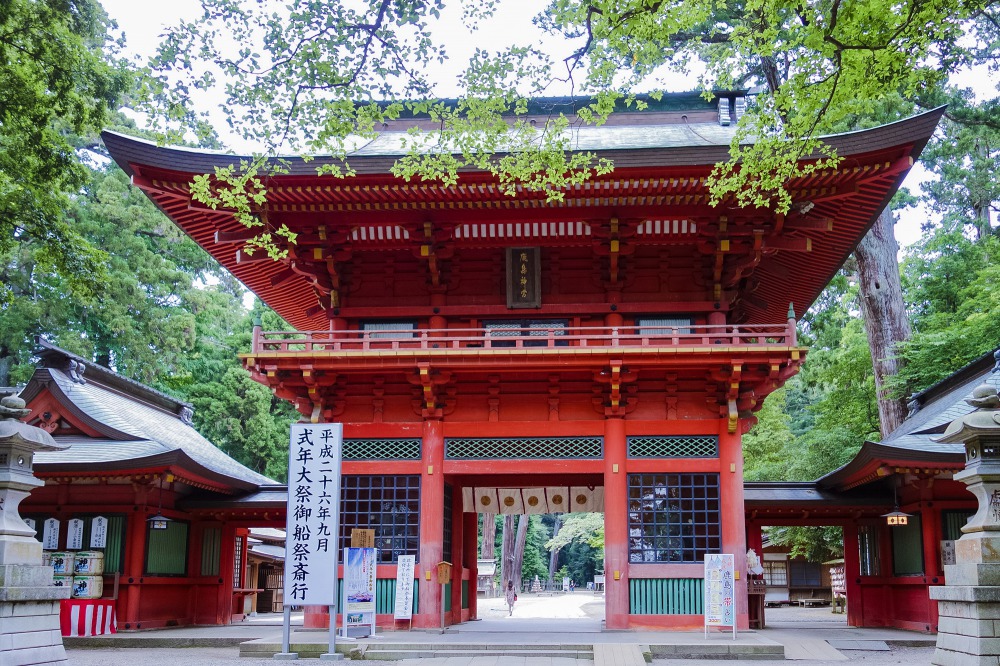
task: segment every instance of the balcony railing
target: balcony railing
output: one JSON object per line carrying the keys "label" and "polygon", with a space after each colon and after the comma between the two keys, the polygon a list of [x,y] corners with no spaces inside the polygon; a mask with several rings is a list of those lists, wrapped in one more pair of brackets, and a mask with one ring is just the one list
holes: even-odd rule
{"label": "balcony railing", "polygon": [[267,332],[254,328],[253,352],[307,353],[320,352],[377,352],[391,350],[464,350],[492,349],[619,348],[710,347],[725,345],[760,347],[775,346],[789,347],[797,344],[794,320],[784,324],[766,325],[697,325],[642,327],[576,327],[480,329],[409,329],[366,331],[362,330]]}

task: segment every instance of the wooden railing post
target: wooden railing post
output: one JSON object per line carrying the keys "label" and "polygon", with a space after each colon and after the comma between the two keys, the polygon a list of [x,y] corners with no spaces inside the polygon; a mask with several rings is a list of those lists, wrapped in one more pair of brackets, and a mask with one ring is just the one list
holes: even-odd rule
{"label": "wooden railing post", "polygon": [[252,341],[252,351],[255,353],[261,351],[262,317],[260,315],[256,315],[253,320]]}
{"label": "wooden railing post", "polygon": [[790,346],[797,346],[797,335],[796,318],[793,303],[790,302],[788,311],[788,315],[786,337],[786,343]]}

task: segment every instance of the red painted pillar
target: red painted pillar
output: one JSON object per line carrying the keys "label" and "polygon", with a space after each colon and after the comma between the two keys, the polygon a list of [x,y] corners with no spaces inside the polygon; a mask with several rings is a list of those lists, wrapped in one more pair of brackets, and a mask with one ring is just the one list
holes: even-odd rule
{"label": "red painted pillar", "polygon": [[610,417],[605,420],[604,455],[605,460],[604,479],[605,509],[605,583],[606,629],[624,629],[628,627],[629,617],[628,560],[628,524],[627,451],[624,419],[620,417]]}
{"label": "red painted pillar", "polygon": [[419,577],[419,611],[412,624],[417,627],[439,627],[442,599],[442,590],[436,575],[436,566],[443,558],[443,525],[444,481],[443,470],[444,448],[443,428],[440,420],[428,419],[423,423],[420,507],[420,537],[418,573]]}
{"label": "red painted pillar", "polygon": [[235,547],[237,535],[237,528],[230,524],[223,524],[221,532],[220,560],[219,577],[220,583],[217,590],[216,625],[230,624],[232,618],[233,608],[233,597],[235,566]]}
{"label": "red painted pillar", "polygon": [[452,486],[452,506],[445,507],[445,511],[451,511],[452,523],[452,548],[451,561],[453,565],[453,576],[451,590],[451,623],[456,624],[462,622],[462,584],[465,576],[464,555],[464,527],[462,507],[462,488]]}
{"label": "red painted pillar", "polygon": [[463,513],[463,539],[464,543],[463,552],[465,567],[468,571],[469,591],[469,602],[468,615],[469,619],[478,619],[477,603],[478,599],[477,591],[478,583],[478,556],[479,550],[478,546],[479,526],[477,512]]}
{"label": "red painted pillar", "polygon": [[749,629],[748,604],[745,574],[747,545],[746,541],[743,484],[743,461],[740,433],[728,433],[728,423],[726,419],[720,419],[719,453],[720,457],[720,492],[722,552],[734,554],[735,568],[740,577],[735,583],[735,591],[737,603],[737,629]]}
{"label": "red painted pillar", "polygon": [[[921,520],[924,580],[928,585],[939,585],[944,583],[942,567],[939,555],[939,545],[942,537],[940,522],[940,514],[931,507],[929,502],[923,501],[920,505],[919,513]],[[925,631],[937,632],[938,614],[938,602],[930,599],[928,595],[927,606],[927,622],[925,626]]]}
{"label": "red painted pillar", "polygon": [[145,489],[136,492],[136,499],[138,511],[134,511],[127,521],[126,532],[126,550],[122,582],[127,584],[125,595],[124,614],[118,618],[119,626],[128,629],[138,629],[141,592],[140,580],[143,576],[145,559],[147,530],[146,513],[143,509],[146,502],[146,493]]}
{"label": "red painted pillar", "polygon": [[852,522],[843,526],[846,595],[847,599],[847,626],[864,627],[864,613],[862,591],[860,583],[860,557],[858,527],[856,523]]}
{"label": "red painted pillar", "polygon": [[757,521],[753,519],[746,520],[746,544],[748,549],[753,549],[762,560],[762,553],[763,549],[762,540],[762,525]]}

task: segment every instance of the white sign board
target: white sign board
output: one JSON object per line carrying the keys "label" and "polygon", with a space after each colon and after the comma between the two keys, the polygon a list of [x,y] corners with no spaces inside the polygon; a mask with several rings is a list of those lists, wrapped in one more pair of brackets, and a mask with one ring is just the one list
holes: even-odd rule
{"label": "white sign board", "polygon": [[394,619],[412,619],[412,613],[414,585],[415,555],[399,555],[397,561],[397,573],[395,593]]}
{"label": "white sign board", "polygon": [[98,549],[102,549],[106,547],[108,519],[102,516],[95,516],[91,522],[90,548]]}
{"label": "white sign board", "polygon": [[55,518],[49,518],[44,521],[43,530],[43,550],[58,550],[60,525],[59,520]]}
{"label": "white sign board", "polygon": [[287,526],[284,586],[284,602],[285,606],[302,605],[336,606],[338,537],[339,533],[342,432],[342,424],[306,424],[292,423],[289,452]]}
{"label": "white sign board", "polygon": [[68,521],[67,536],[67,550],[79,550],[83,548],[83,541],[84,521],[81,519],[72,519]]}
{"label": "white sign board", "polygon": [[736,635],[736,629],[734,559],[733,554],[707,554],[704,561],[704,608],[705,628],[706,636],[709,626],[723,627],[732,625],[734,640]]}

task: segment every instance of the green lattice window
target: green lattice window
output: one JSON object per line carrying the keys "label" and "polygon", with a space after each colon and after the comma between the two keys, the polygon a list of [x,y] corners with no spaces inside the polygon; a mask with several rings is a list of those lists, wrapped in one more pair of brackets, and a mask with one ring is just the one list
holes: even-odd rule
{"label": "green lattice window", "polygon": [[417,438],[408,438],[404,439],[344,439],[343,444],[343,452],[342,459],[347,460],[419,460],[421,456],[421,440]]}
{"label": "green lattice window", "polygon": [[603,458],[603,439],[599,437],[552,437],[549,438],[446,438],[446,458],[457,459],[539,459],[564,458]]}
{"label": "green lattice window", "polygon": [[681,458],[704,457],[713,458],[718,456],[718,436],[633,436],[628,438],[628,456],[634,458]]}

